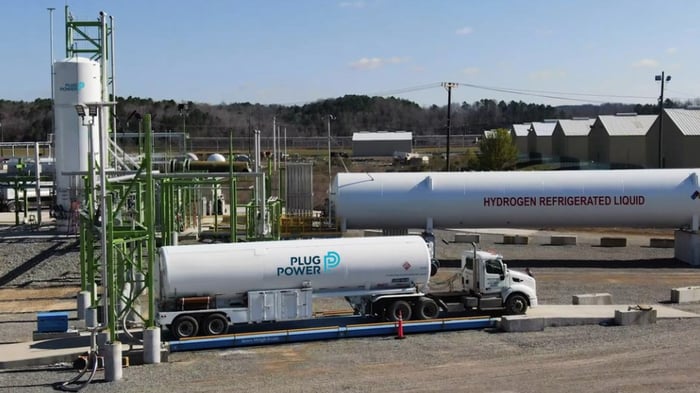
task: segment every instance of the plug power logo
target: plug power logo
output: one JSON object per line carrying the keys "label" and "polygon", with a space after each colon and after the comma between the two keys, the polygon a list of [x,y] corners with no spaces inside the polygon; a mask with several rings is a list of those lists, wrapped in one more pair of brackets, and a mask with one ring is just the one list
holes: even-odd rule
{"label": "plug power logo", "polygon": [[328,270],[336,268],[340,263],[340,256],[337,252],[333,251],[329,251],[324,257],[324,271],[328,271]]}
{"label": "plug power logo", "polygon": [[340,266],[341,258],[338,252],[332,251],[328,251],[322,258],[320,255],[302,256],[293,256],[289,258],[289,263],[284,266],[278,266],[276,269],[276,276],[318,275],[327,272]]}

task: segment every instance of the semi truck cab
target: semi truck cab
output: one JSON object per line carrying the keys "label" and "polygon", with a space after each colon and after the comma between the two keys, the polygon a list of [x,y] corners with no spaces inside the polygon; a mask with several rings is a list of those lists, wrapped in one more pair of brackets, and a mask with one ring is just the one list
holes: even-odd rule
{"label": "semi truck cab", "polygon": [[461,258],[461,275],[464,291],[470,294],[463,298],[465,307],[469,309],[476,308],[485,310],[492,309],[502,309],[511,314],[524,314],[528,307],[537,307],[536,280],[528,274],[508,269],[501,255],[479,250],[473,243],[473,250],[464,252]]}

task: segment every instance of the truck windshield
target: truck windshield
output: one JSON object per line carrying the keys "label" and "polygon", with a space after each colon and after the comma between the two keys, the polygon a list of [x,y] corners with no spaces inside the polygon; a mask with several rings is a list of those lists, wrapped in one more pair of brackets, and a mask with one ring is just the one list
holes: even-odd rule
{"label": "truck windshield", "polygon": [[490,274],[503,274],[503,266],[501,261],[497,259],[494,259],[486,261],[486,272]]}

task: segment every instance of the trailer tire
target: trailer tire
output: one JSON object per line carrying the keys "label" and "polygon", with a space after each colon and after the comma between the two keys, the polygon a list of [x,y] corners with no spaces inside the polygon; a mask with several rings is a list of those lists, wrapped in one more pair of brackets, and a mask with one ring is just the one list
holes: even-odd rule
{"label": "trailer tire", "polygon": [[401,320],[410,320],[412,315],[412,311],[410,306],[408,302],[401,300],[396,300],[390,304],[386,311],[386,318],[390,321],[398,321],[401,316]]}
{"label": "trailer tire", "polygon": [[414,311],[415,316],[419,319],[424,320],[434,319],[437,318],[440,312],[440,308],[438,304],[432,299],[427,297],[422,297],[416,304]]}
{"label": "trailer tire", "polygon": [[524,314],[527,310],[528,306],[528,302],[525,296],[518,293],[516,293],[509,296],[506,302],[506,306],[505,308],[507,313],[513,315],[517,315]]}
{"label": "trailer tire", "polygon": [[202,327],[203,331],[203,335],[214,336],[223,334],[227,332],[229,324],[225,317],[220,314],[210,314],[204,321]]}
{"label": "trailer tire", "polygon": [[179,317],[173,321],[172,325],[172,333],[179,339],[192,337],[196,335],[199,329],[199,325],[197,319],[189,315],[184,315]]}

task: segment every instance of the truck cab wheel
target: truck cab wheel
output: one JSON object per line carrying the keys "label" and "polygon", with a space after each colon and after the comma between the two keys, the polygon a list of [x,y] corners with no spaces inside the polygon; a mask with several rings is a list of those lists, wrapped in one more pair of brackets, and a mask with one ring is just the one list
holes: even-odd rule
{"label": "truck cab wheel", "polygon": [[197,321],[194,317],[188,315],[184,315],[177,318],[172,324],[172,333],[179,339],[192,337],[196,335],[199,329],[199,325]]}
{"label": "truck cab wheel", "polygon": [[220,314],[210,314],[205,320],[202,327],[204,335],[218,335],[226,333],[228,329],[229,324],[225,317]]}
{"label": "truck cab wheel", "polygon": [[505,307],[507,313],[513,315],[525,314],[527,310],[528,306],[528,302],[524,295],[517,294],[513,294],[507,299]]}
{"label": "truck cab wheel", "polygon": [[405,321],[411,319],[412,315],[412,311],[410,306],[408,302],[401,300],[397,300],[390,304],[386,311],[386,318],[390,321],[398,321],[400,318]]}
{"label": "truck cab wheel", "polygon": [[419,319],[426,320],[437,318],[439,314],[440,309],[437,303],[432,299],[427,297],[423,297],[417,302],[415,306],[414,311],[415,316]]}

